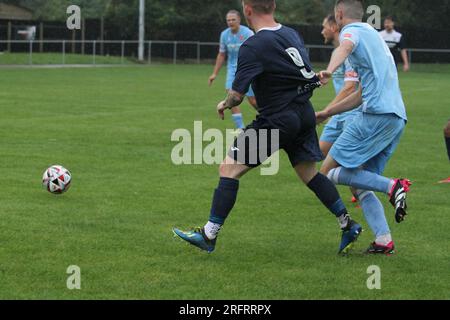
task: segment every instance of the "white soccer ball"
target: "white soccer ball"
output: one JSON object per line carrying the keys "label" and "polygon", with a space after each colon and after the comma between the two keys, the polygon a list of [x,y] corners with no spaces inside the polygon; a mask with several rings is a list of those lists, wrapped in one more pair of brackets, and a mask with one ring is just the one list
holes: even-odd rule
{"label": "white soccer ball", "polygon": [[71,173],[67,169],[62,166],[58,165],[54,165],[49,168],[44,172],[43,179],[43,185],[50,193],[55,194],[61,194],[67,191],[70,187],[72,178]]}

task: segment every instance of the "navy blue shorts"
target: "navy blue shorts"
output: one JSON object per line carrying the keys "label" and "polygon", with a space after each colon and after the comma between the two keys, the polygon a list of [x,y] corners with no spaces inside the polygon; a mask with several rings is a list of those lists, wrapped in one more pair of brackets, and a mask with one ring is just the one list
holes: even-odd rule
{"label": "navy blue shorts", "polygon": [[309,102],[301,106],[296,106],[285,111],[268,116],[263,115],[259,115],[256,120],[245,129],[235,140],[228,154],[234,160],[251,168],[256,168],[266,161],[272,155],[281,149],[286,152],[293,167],[297,166],[300,162],[318,162],[323,161],[324,157],[320,149],[318,136],[316,130],[316,117],[312,104]]}

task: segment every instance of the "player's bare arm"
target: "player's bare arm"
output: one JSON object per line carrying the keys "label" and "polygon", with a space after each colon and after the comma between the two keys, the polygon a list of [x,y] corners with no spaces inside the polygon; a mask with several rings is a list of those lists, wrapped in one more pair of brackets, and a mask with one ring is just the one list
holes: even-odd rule
{"label": "player's bare arm", "polygon": [[401,55],[403,60],[404,65],[403,66],[404,71],[407,72],[410,70],[409,59],[408,54],[406,49],[404,49],[401,51]]}
{"label": "player's bare arm", "polygon": [[356,108],[362,104],[362,88],[360,87],[358,91],[356,91],[343,100],[339,102],[334,104],[330,104],[326,109],[321,112],[316,112],[317,122],[321,123],[333,116],[339,114],[352,110]]}
{"label": "player's bare arm", "polygon": [[219,116],[223,121],[224,117],[224,112],[225,110],[234,108],[240,105],[243,101],[245,96],[233,90],[230,90],[226,99],[218,104],[217,109]]}
{"label": "player's bare arm", "polygon": [[322,71],[319,73],[319,77],[323,85],[327,85],[332,77],[332,75],[345,61],[352,52],[354,45],[350,40],[344,40],[338,48],[334,52],[332,56],[328,67],[326,71]]}
{"label": "player's bare arm", "polygon": [[329,105],[333,105],[338,103],[342,101],[348,97],[356,92],[358,88],[359,84],[358,82],[354,81],[346,81],[343,88],[339,93]]}
{"label": "player's bare arm", "polygon": [[222,67],[225,62],[226,58],[226,53],[222,52],[219,52],[216,59],[216,62],[213,73],[209,78],[209,86],[211,86],[217,77]]}

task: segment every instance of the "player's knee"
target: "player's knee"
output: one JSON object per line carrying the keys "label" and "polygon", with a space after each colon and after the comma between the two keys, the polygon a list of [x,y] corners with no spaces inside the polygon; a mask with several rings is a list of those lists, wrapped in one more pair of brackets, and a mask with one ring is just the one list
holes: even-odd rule
{"label": "player's knee", "polygon": [[222,163],[219,167],[219,173],[220,177],[225,178],[236,179],[239,177],[237,173],[235,171],[237,170],[234,170],[233,165],[224,163]]}
{"label": "player's knee", "polygon": [[227,170],[227,165],[223,163],[219,166],[219,176],[222,177],[226,177],[227,173],[228,173]]}
{"label": "player's knee", "polygon": [[320,173],[328,177],[329,171],[327,168],[323,168],[323,166],[320,170]]}

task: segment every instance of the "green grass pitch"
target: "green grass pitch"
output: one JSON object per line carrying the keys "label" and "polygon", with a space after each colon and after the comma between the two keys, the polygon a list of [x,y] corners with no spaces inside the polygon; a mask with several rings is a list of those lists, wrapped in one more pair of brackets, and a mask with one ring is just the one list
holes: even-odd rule
{"label": "green grass pitch", "polygon": [[[409,199],[410,215],[404,224],[395,225],[392,209],[384,196],[383,201],[398,249],[396,256],[367,257],[361,253],[373,239],[360,210],[349,204],[350,194],[346,188],[339,189],[353,216],[366,228],[350,257],[337,257],[339,232],[336,220],[297,179],[283,153],[279,175],[262,177],[257,170],[243,178],[237,204],[221,234],[216,252],[209,256],[173,238],[171,228],[202,225],[208,217],[212,195],[218,180],[217,166],[174,166],[171,161],[171,133],[178,128],[193,130],[194,120],[202,120],[204,128],[233,128],[231,120],[221,121],[216,117],[215,106],[224,96],[224,73],[212,89],[206,85],[211,66],[157,66],[147,67],[120,67],[77,69],[2,69],[0,80],[0,144],[1,148],[0,185],[0,299],[450,299],[450,185],[438,185],[437,181],[450,175],[448,160],[445,153],[442,129],[450,115],[450,79],[448,67],[420,67],[420,71],[401,75],[401,83],[410,118],[406,133],[386,172],[390,176],[409,177],[414,183]],[[42,172],[51,164],[63,164],[73,173],[73,188],[64,196],[54,196],[41,189]],[[382,290],[369,290],[366,285],[367,269],[371,264],[381,267]],[[81,267],[81,290],[68,291],[66,270],[71,264]],[[317,110],[332,99],[333,89],[329,87],[316,91],[313,101]],[[255,116],[247,103],[244,108],[247,123]]]}

